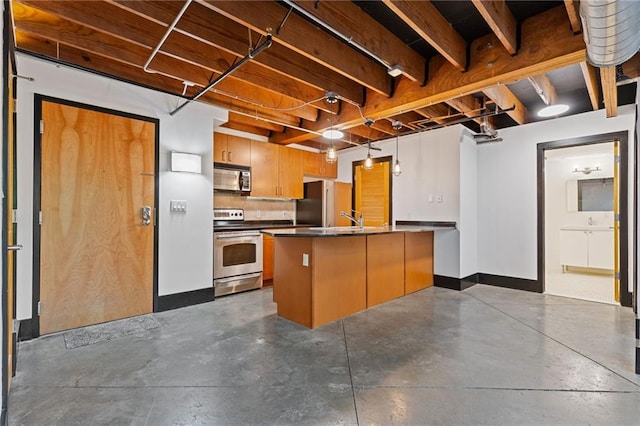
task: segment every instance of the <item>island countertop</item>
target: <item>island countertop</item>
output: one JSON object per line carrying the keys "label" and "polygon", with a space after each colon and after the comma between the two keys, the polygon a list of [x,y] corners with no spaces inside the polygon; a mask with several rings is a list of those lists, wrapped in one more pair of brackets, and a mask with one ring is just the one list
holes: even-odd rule
{"label": "island countertop", "polygon": [[356,226],[324,227],[289,228],[263,229],[262,232],[276,237],[284,236],[291,237],[325,237],[348,236],[356,236],[382,234],[401,232],[430,232],[444,230],[451,230],[456,229],[454,222],[441,225],[408,225],[378,226],[365,226],[361,229]]}

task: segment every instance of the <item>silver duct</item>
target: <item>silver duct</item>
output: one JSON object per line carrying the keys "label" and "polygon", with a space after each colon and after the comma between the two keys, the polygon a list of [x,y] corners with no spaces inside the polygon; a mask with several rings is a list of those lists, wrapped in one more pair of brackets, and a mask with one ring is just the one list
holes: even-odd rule
{"label": "silver duct", "polygon": [[586,45],[588,62],[597,67],[609,67],[621,64],[629,59],[640,50],[640,1],[636,0],[581,0],[580,5],[580,14],[584,28],[583,33]]}

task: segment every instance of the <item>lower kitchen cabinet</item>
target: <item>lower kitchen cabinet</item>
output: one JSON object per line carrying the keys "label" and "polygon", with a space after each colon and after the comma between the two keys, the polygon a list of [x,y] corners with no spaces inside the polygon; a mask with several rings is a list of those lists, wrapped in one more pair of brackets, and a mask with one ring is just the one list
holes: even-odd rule
{"label": "lower kitchen cabinet", "polygon": [[274,240],[273,236],[269,235],[263,234],[263,282],[268,281],[267,286],[271,282],[273,278],[274,258]]}
{"label": "lower kitchen cabinet", "polygon": [[405,259],[405,294],[409,294],[433,285],[434,281],[433,264],[433,243],[434,233],[420,232],[407,232],[405,235],[404,247]]}
{"label": "lower kitchen cabinet", "polygon": [[367,235],[367,308],[371,307],[385,302],[403,296],[405,292],[404,278],[405,268],[405,250],[404,246],[405,242],[405,233],[388,233],[388,234]]}

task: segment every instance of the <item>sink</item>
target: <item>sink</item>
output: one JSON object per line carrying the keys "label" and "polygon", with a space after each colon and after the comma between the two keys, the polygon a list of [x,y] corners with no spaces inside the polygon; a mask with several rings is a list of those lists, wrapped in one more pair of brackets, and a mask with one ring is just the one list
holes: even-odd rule
{"label": "sink", "polygon": [[[359,226],[337,226],[335,227],[310,227],[309,230],[325,231],[344,232],[349,232],[360,231],[361,229]],[[381,229],[384,227],[368,226],[364,226],[362,229],[363,230]]]}

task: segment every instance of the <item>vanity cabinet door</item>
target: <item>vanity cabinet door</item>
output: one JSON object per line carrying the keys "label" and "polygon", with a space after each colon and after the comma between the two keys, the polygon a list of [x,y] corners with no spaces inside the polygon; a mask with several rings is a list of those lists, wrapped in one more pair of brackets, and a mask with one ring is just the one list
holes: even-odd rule
{"label": "vanity cabinet door", "polygon": [[613,231],[601,230],[589,231],[589,267],[613,270],[614,268],[614,244]]}
{"label": "vanity cabinet door", "polygon": [[588,267],[588,252],[588,236],[587,231],[579,230],[560,230],[559,244],[560,252],[560,264],[567,266],[575,266]]}

